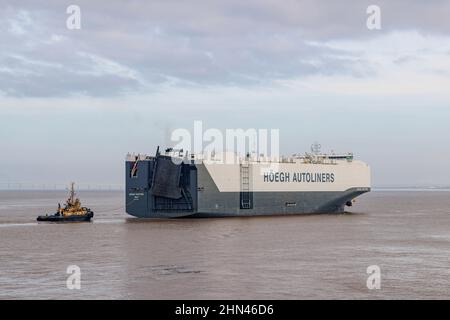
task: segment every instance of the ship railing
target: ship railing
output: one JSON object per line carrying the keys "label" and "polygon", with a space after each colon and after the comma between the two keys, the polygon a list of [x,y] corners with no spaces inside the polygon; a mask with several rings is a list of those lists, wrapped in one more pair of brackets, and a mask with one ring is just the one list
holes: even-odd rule
{"label": "ship railing", "polygon": [[[254,153],[243,155],[237,153],[231,152],[217,153],[213,151],[212,152],[198,153],[187,153],[182,154],[180,150],[171,150],[166,152],[167,155],[182,159],[186,161],[206,162],[219,163],[234,163],[238,164],[245,163],[295,163],[299,162],[306,163],[315,163],[334,164],[339,161],[345,161],[349,162],[353,161],[353,153],[341,154],[322,154],[306,153],[303,155],[295,154],[291,156],[272,156]],[[128,153],[126,156],[126,161],[139,161],[151,159],[155,157],[146,154],[134,153]]]}
{"label": "ship railing", "polygon": [[348,162],[352,162],[353,160],[353,155],[352,153],[342,154],[317,154],[305,153],[305,155],[303,156],[294,155],[296,160],[304,163],[325,164],[337,164],[337,162],[347,161]]}
{"label": "ship railing", "polygon": [[128,153],[126,156],[126,161],[138,161],[147,160],[152,158],[152,156],[146,154],[142,154]]}

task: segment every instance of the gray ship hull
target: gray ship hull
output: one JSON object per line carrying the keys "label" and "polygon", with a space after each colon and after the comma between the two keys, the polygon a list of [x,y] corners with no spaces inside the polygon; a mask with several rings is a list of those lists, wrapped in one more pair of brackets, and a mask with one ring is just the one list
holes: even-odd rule
{"label": "gray ship hull", "polygon": [[230,193],[222,194],[217,198],[204,201],[202,207],[191,217],[219,217],[242,216],[258,216],[281,215],[315,214],[328,213],[343,213],[347,203],[352,201],[356,197],[370,190],[363,190],[351,189],[344,192],[297,192],[293,193],[277,192],[254,193],[253,195],[255,206],[251,209],[240,209],[239,206],[240,193]]}

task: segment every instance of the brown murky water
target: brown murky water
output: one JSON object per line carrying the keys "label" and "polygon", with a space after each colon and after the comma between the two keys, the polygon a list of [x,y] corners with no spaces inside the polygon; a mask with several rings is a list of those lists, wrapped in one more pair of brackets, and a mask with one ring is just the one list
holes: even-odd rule
{"label": "brown murky water", "polygon": [[[97,212],[93,223],[63,224],[35,223],[35,217],[41,213],[54,211],[56,203],[65,199],[65,192],[0,191],[0,299],[23,298],[84,299],[195,299],[199,298],[212,299],[389,299],[412,298],[450,299],[450,191],[425,192],[383,191],[372,192],[359,198],[351,213],[342,215],[328,215],[152,221],[144,221],[128,217],[123,210],[123,195],[119,192],[80,192],[83,203]],[[81,269],[81,290],[66,289],[66,267],[77,264]],[[368,290],[366,268],[371,265],[378,265],[381,269],[381,290]]]}

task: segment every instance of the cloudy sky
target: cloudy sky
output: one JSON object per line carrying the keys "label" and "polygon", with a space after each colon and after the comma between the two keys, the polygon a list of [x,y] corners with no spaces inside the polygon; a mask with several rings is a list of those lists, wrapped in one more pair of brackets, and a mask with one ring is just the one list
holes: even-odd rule
{"label": "cloudy sky", "polygon": [[[194,120],[202,120],[206,128],[280,128],[281,152],[287,154],[308,151],[312,142],[319,141],[325,151],[353,152],[372,166],[374,186],[450,185],[450,0],[349,1],[285,0],[217,1],[73,1],[14,1],[0,0],[0,182],[47,183],[66,183],[74,179],[80,183],[119,184],[123,183],[123,163],[126,152],[153,153],[157,145],[169,145],[169,135],[176,128],[192,129]],[[381,30],[368,30],[366,8],[373,3],[381,8]],[[68,29],[66,8],[74,3],[81,8],[81,29]]]}

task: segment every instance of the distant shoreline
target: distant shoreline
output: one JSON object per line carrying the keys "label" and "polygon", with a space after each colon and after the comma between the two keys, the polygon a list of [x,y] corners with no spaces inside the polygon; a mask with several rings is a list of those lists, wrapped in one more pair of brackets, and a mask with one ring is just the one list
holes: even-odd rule
{"label": "distant shoreline", "polygon": [[[27,192],[67,192],[67,190],[65,189],[38,189],[25,188],[21,189],[0,189],[0,192],[22,192],[20,191]],[[122,189],[76,189],[76,192],[123,192],[126,190]]]}
{"label": "distant shoreline", "polygon": [[421,191],[425,192],[440,191],[450,191],[450,187],[373,187],[371,191],[373,192],[388,191]]}
{"label": "distant shoreline", "polygon": [[[450,192],[450,187],[372,187],[371,192],[432,192]],[[21,192],[19,191],[28,192],[66,192],[66,189],[38,189],[26,188],[20,189],[12,188],[10,189],[0,189],[0,192]],[[115,188],[111,189],[103,188],[105,189],[88,189],[82,188],[84,189],[78,189],[77,192],[125,192],[124,189]]]}

